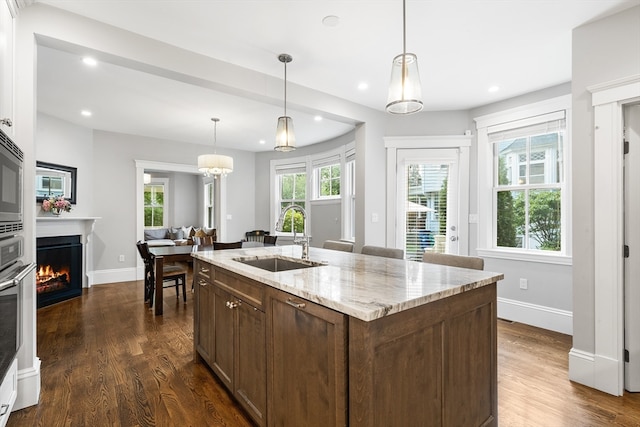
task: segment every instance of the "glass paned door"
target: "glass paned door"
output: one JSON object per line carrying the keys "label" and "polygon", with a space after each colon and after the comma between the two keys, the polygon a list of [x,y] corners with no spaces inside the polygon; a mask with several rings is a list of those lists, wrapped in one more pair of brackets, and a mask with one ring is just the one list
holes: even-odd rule
{"label": "glass paned door", "polygon": [[397,181],[398,208],[397,217],[397,246],[405,249],[405,259],[421,261],[424,251],[458,254],[458,149],[422,149],[420,150],[398,150]]}

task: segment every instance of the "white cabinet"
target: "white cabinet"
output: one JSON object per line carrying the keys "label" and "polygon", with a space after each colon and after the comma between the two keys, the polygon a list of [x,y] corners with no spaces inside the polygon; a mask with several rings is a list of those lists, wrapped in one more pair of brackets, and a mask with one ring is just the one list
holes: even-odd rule
{"label": "white cabinet", "polygon": [[5,427],[17,397],[17,359],[14,359],[5,376],[3,381],[0,385],[0,427]]}
{"label": "white cabinet", "polygon": [[0,127],[5,133],[11,137],[13,136],[13,128],[5,124],[7,119],[13,122],[13,113],[14,85],[13,77],[14,59],[14,29],[13,18],[6,1],[0,1],[0,123]]}

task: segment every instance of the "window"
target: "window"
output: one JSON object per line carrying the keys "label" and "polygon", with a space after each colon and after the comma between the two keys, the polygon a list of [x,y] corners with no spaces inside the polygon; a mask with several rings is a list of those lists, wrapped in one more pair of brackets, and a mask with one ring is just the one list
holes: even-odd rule
{"label": "window", "polygon": [[[338,148],[313,155],[300,157],[282,158],[271,161],[271,201],[272,223],[275,224],[285,207],[295,204],[304,208],[307,214],[306,222],[310,230],[304,230],[304,218],[300,212],[293,210],[287,212],[281,233],[294,233],[311,232],[311,225],[312,211],[315,206],[323,206],[323,210],[332,205],[339,207],[341,218],[341,227],[337,232],[332,230],[332,238],[354,239],[355,235],[355,151],[354,142]],[[323,224],[330,220],[326,216],[317,218],[315,222],[319,229],[325,230]],[[334,215],[331,219],[333,225]]]}
{"label": "window", "polygon": [[215,198],[215,191],[214,182],[204,184],[204,226],[208,228],[214,228],[215,220],[214,212]]}
{"label": "window", "polygon": [[[297,168],[281,170],[277,175],[278,215],[288,206],[295,204],[305,208],[306,204],[306,199],[307,175],[304,169]],[[290,210],[286,214],[281,232],[293,232],[300,233],[304,232],[304,219],[302,214],[295,210]]]}
{"label": "window", "polygon": [[166,227],[167,219],[167,208],[168,198],[165,190],[167,186],[163,183],[152,183],[144,185],[144,228],[159,228]]}
{"label": "window", "polygon": [[[557,251],[561,251],[562,229],[562,159],[561,155],[566,125],[564,118],[533,125],[491,133],[489,128],[489,142],[493,144],[495,179],[493,190],[496,207],[496,246],[501,247]],[[509,175],[509,171],[518,170],[517,177]]]}
{"label": "window", "polygon": [[323,166],[316,169],[316,177],[318,186],[317,190],[318,198],[334,198],[340,196],[340,177],[341,173],[340,164],[339,163],[331,165]]}
{"label": "window", "polygon": [[[489,230],[483,243],[482,234],[479,243],[487,249],[545,255],[570,255],[567,247],[569,240],[567,224],[569,193],[566,175],[569,142],[567,121],[569,116],[567,111],[568,97],[561,97],[546,103],[539,103],[515,112],[507,112],[478,119],[479,170],[491,167],[491,179],[485,185],[481,182],[479,187],[480,217],[491,219],[491,223],[480,223],[479,227],[487,226]],[[482,191],[488,191],[485,198]]]}

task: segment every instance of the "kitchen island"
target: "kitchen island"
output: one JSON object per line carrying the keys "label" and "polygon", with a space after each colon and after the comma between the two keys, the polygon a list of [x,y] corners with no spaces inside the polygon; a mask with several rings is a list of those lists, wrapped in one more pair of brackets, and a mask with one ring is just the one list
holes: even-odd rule
{"label": "kitchen island", "polygon": [[[196,358],[205,362],[258,425],[311,426],[497,426],[496,282],[504,278],[502,274],[312,248],[310,254],[311,265],[287,265],[302,255],[299,246],[277,246],[261,248],[199,252],[193,254],[195,295],[194,340]],[[277,262],[280,268],[305,267],[273,272]]]}

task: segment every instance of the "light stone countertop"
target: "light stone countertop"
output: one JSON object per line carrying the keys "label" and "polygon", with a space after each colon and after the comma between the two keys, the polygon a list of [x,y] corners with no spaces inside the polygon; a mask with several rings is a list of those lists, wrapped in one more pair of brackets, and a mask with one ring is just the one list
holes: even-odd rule
{"label": "light stone countertop", "polygon": [[504,278],[502,273],[457,268],[419,262],[379,257],[309,247],[309,261],[327,263],[321,266],[278,272],[272,272],[238,262],[233,258],[282,256],[301,259],[301,247],[296,245],[195,252],[193,257],[323,306],[365,321],[369,321],[493,283]]}

